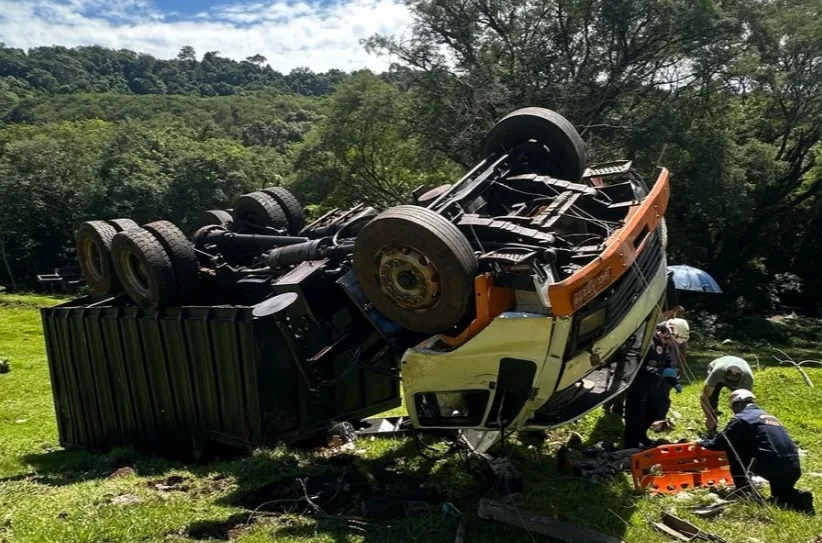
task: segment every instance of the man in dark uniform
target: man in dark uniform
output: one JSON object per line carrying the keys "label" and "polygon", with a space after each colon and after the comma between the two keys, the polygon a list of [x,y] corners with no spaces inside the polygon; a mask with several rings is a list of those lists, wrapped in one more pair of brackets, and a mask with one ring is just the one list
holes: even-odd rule
{"label": "man in dark uniform", "polygon": [[675,351],[677,344],[687,341],[689,334],[689,327],[685,319],[672,319],[659,325],[655,330],[651,346],[636,377],[627,392],[625,408],[625,428],[623,448],[627,449],[639,447],[644,448],[653,444],[647,433],[654,421],[665,420],[670,406],[670,391],[673,387],[679,393],[683,390],[677,379],[677,357]]}
{"label": "man in dark uniform", "polygon": [[746,473],[748,469],[769,481],[773,500],[780,506],[814,515],[813,497],[810,492],[797,490],[794,486],[801,475],[800,462],[797,447],[779,420],[761,409],[754,403],[755,395],[747,389],[737,389],[731,395],[731,408],[735,414],[722,433],[711,439],[700,442],[704,447],[713,450],[722,450],[727,453],[735,486],[743,491],[750,486]]}

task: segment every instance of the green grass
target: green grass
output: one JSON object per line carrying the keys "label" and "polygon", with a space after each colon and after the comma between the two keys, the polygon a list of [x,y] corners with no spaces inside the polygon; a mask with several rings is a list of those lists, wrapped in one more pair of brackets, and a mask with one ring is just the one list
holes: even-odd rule
{"label": "green grass", "polygon": [[[37,306],[59,303],[53,298],[0,295],[0,356],[11,359],[12,373],[0,375],[0,542],[131,542],[221,540],[245,542],[293,541],[364,542],[398,541],[453,542],[458,520],[444,508],[435,507],[420,516],[381,521],[360,534],[332,520],[317,521],[295,515],[257,518],[249,524],[246,504],[255,491],[286,476],[318,474],[329,465],[317,451],[289,449],[260,450],[246,456],[192,466],[120,449],[104,455],[59,448]],[[803,543],[822,533],[822,520],[752,504],[739,504],[712,521],[692,517],[687,508],[702,499],[699,492],[690,502],[635,493],[627,475],[605,485],[559,475],[555,469],[554,452],[572,430],[580,433],[588,444],[602,439],[620,441],[621,422],[598,411],[551,434],[546,443],[530,448],[520,442],[506,448],[525,478],[524,506],[533,512],[561,518],[635,542],[662,542],[667,540],[649,527],[667,507],[730,542]],[[353,465],[368,478],[378,480],[385,488],[408,477],[436,488],[456,509],[470,513],[466,538],[467,542],[532,541],[524,531],[474,517],[477,498],[488,493],[489,481],[454,455],[438,462],[420,458],[410,440],[361,441]],[[822,509],[822,477],[809,475],[822,472],[822,389],[807,387],[795,368],[763,367],[757,374],[756,391],[763,407],[780,417],[804,451],[803,476],[798,485],[816,492],[818,508]],[[696,438],[703,421],[696,397],[701,386],[696,382],[674,397],[673,409],[683,416],[668,438]],[[692,351],[689,364],[700,376],[711,357],[735,350],[733,345]],[[155,486],[174,474],[182,477],[182,490],[160,491]],[[109,476],[124,465],[135,471],[121,478]],[[808,369],[812,379],[822,388],[822,370]],[[795,359],[813,358],[812,353],[788,349]],[[770,350],[755,352],[763,364],[773,359]],[[534,534],[533,541],[545,540]]]}

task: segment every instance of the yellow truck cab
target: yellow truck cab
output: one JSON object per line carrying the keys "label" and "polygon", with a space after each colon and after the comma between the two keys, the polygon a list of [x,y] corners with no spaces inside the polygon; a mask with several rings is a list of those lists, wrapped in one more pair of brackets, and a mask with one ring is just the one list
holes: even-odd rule
{"label": "yellow truck cab", "polygon": [[[496,312],[494,300],[508,295],[499,288],[477,278],[477,315],[489,317],[461,339],[436,334],[406,351],[401,361],[405,402],[415,428],[461,428],[483,430],[549,429],[573,421],[623,391],[632,381],[647,350],[660,313],[666,289],[666,230],[663,216],[669,200],[668,171],[660,167],[651,189],[628,204],[624,218],[600,245],[597,256],[563,280],[553,282],[534,276],[537,297],[515,296],[514,303],[496,304],[509,309]],[[631,165],[625,162],[586,170],[583,179],[597,187],[609,174],[626,174]]]}

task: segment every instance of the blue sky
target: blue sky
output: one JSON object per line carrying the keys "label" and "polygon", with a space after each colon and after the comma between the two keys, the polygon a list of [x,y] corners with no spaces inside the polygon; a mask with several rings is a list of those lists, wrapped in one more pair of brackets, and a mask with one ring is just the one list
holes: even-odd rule
{"label": "blue sky", "polygon": [[360,39],[377,33],[401,36],[411,22],[408,10],[396,0],[42,0],[0,0],[0,42],[25,49],[45,45],[75,46],[96,44],[114,48],[127,48],[165,58],[174,57],[183,45],[192,45],[200,56],[207,51],[220,51],[223,56],[240,59],[260,53],[274,69],[286,72],[296,67],[306,66],[318,72],[334,68],[350,70],[366,67],[376,70],[386,69],[391,59],[367,54],[358,43]]}

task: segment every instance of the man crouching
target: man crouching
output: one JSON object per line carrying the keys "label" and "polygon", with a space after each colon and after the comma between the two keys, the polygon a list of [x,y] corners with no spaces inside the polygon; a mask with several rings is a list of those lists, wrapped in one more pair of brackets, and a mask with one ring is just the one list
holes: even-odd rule
{"label": "man crouching", "polygon": [[746,473],[747,469],[769,481],[773,499],[777,505],[814,515],[813,496],[810,492],[797,490],[794,486],[801,475],[800,461],[797,447],[784,427],[777,418],[765,412],[754,403],[755,395],[747,389],[737,389],[731,395],[730,401],[734,416],[729,422],[724,431],[712,439],[702,441],[701,445],[709,449],[726,451],[735,486],[742,491],[750,487]]}

